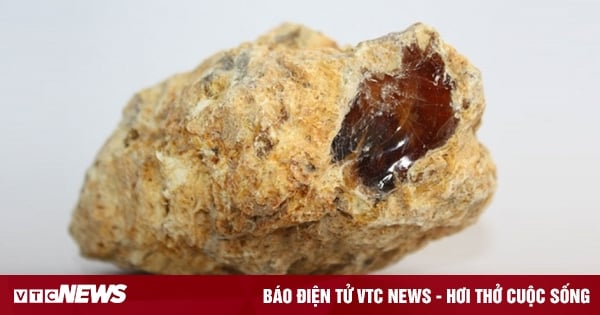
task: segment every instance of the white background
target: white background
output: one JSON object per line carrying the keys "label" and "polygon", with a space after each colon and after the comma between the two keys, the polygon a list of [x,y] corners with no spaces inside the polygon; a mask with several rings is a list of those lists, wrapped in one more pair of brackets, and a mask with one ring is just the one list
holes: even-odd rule
{"label": "white background", "polygon": [[327,34],[342,44],[352,44],[405,28],[418,20],[436,27],[445,39],[471,60],[483,73],[488,107],[478,136],[490,149],[497,164],[499,185],[493,202],[476,225],[459,234],[435,242],[381,272],[388,273],[536,273],[600,273],[600,152],[599,148],[600,90],[600,6],[595,1],[503,1],[489,2],[438,1],[322,1],[190,1],[0,1],[0,229],[0,273],[119,273],[112,265],[84,260],[78,256],[78,249],[66,231],[86,170],[101,145],[118,123],[122,107],[135,91],[154,84],[175,73],[191,69],[212,53],[248,41],[284,21],[300,22]]}

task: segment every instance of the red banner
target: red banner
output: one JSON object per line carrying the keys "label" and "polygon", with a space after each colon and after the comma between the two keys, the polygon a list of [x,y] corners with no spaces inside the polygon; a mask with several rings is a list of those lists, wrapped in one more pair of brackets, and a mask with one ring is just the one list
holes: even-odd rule
{"label": "red banner", "polygon": [[154,313],[173,314],[184,313],[229,314],[372,314],[487,314],[600,314],[600,303],[595,294],[600,294],[600,276],[369,276],[170,276],[128,275],[124,276],[0,276],[0,314],[127,314]]}

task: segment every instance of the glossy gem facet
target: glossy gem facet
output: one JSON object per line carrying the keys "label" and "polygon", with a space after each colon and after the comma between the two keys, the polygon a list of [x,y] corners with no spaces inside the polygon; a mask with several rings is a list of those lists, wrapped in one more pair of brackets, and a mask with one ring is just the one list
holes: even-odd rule
{"label": "glossy gem facet", "polygon": [[403,48],[402,59],[402,68],[392,73],[367,73],[359,86],[357,94],[352,101],[351,108],[344,118],[341,129],[334,139],[331,146],[334,162],[344,161],[349,159],[353,161],[353,175],[358,176],[362,184],[383,192],[391,191],[395,186],[395,178],[403,180],[412,164],[431,150],[443,145],[454,132],[457,123],[451,103],[451,93],[455,86],[454,80],[446,73],[444,63],[441,57],[430,49],[423,50],[414,45]]}

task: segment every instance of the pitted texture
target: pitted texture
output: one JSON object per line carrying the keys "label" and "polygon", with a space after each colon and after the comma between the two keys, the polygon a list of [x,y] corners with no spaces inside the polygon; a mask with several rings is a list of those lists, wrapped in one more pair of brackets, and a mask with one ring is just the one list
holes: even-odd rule
{"label": "pitted texture", "polygon": [[85,256],[112,261],[125,268],[157,273],[362,273],[385,266],[433,239],[453,233],[473,223],[489,201],[495,189],[495,168],[487,151],[474,137],[485,106],[479,71],[440,38],[433,29],[418,23],[401,33],[394,33],[344,49],[323,35],[298,25],[284,24],[253,42],[213,55],[191,72],[180,74],[136,94],[125,108],[120,125],[103,147],[89,170],[69,229]]}

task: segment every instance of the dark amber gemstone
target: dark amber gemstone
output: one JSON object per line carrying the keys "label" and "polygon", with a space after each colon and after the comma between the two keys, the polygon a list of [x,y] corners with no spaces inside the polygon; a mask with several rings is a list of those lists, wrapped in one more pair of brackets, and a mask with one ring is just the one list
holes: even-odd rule
{"label": "dark amber gemstone", "polygon": [[331,147],[334,162],[353,160],[353,176],[358,176],[362,184],[386,193],[395,187],[395,179],[404,180],[408,170],[416,160],[425,155],[427,151],[443,145],[454,132],[457,122],[451,104],[451,92],[455,86],[453,80],[445,71],[445,65],[440,55],[428,49],[423,50],[416,46],[410,46],[403,49],[402,69],[393,73],[368,73],[359,86],[357,94],[352,101],[350,112],[345,116],[340,130],[332,142]]}

